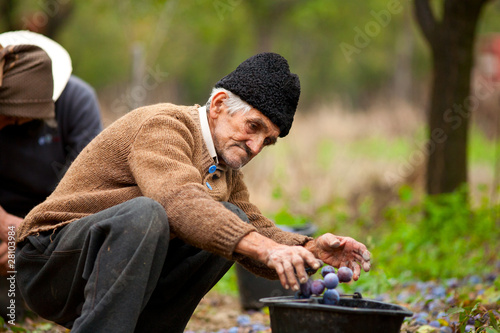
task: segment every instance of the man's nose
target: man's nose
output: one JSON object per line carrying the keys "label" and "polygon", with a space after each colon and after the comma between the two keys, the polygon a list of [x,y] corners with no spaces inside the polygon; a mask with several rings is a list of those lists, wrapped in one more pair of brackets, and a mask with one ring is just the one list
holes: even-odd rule
{"label": "man's nose", "polygon": [[264,140],[260,138],[255,138],[255,139],[247,141],[247,146],[250,150],[251,151],[253,156],[257,155],[262,150],[264,146],[263,144]]}

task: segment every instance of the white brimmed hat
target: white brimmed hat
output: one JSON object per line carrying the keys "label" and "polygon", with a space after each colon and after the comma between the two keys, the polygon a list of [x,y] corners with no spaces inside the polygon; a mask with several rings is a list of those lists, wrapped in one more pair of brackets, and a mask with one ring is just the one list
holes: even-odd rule
{"label": "white brimmed hat", "polygon": [[69,79],[72,72],[72,66],[71,59],[68,52],[58,43],[40,34],[29,31],[13,31],[0,34],[0,44],[4,47],[11,45],[21,45],[25,44],[38,46],[45,51],[51,60],[52,64],[53,88],[53,94],[52,98],[55,102],[59,97],[64,89]]}

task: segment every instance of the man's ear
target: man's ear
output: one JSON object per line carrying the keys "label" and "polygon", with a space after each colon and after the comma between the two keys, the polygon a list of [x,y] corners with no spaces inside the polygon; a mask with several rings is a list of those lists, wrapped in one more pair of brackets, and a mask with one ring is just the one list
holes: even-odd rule
{"label": "man's ear", "polygon": [[218,117],[223,110],[225,106],[224,104],[224,100],[228,98],[228,96],[226,92],[221,91],[216,94],[213,97],[211,101],[209,113],[209,117],[214,118],[218,118]]}

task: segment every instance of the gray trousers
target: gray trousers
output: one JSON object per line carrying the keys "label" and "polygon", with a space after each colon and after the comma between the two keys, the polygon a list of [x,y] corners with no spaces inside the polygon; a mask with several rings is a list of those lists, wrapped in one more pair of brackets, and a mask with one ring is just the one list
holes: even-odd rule
{"label": "gray trousers", "polygon": [[[86,332],[182,332],[200,300],[230,268],[233,262],[211,253],[189,245],[177,238],[170,240],[169,224],[164,208],[152,199],[140,197],[76,221],[56,230],[29,237],[18,248],[16,258],[17,277],[19,289],[28,306],[42,317],[72,329],[72,333]],[[246,215],[234,205],[223,203],[226,207],[248,222]]]}

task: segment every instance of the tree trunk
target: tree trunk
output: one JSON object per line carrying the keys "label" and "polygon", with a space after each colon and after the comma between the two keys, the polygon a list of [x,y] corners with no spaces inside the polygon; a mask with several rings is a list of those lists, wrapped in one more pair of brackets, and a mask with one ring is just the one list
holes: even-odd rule
{"label": "tree trunk", "polygon": [[2,0],[0,3],[0,20],[3,21],[5,31],[9,31],[16,30],[15,20],[14,14],[15,10],[15,5],[14,0]]}
{"label": "tree trunk", "polygon": [[73,12],[74,5],[71,1],[65,4],[61,4],[59,0],[49,0],[45,2],[45,13],[49,18],[46,26],[42,29],[42,33],[54,40],[57,34],[69,20]]}
{"label": "tree trunk", "polygon": [[428,119],[429,133],[426,190],[428,194],[448,193],[454,191],[461,185],[467,182],[467,139],[471,112],[476,105],[477,101],[470,93],[470,79],[473,62],[473,49],[476,29],[479,19],[481,9],[488,0],[443,0],[443,15],[441,20],[437,22],[429,4],[429,0],[415,0],[416,15],[420,26],[431,48],[433,60],[433,76],[429,115]]}

